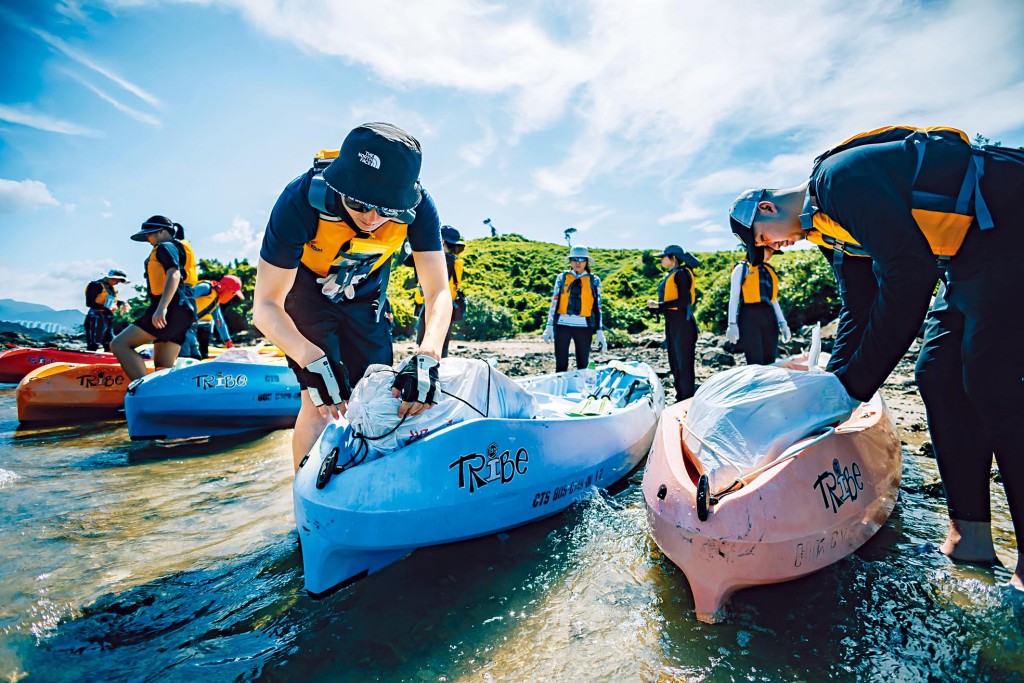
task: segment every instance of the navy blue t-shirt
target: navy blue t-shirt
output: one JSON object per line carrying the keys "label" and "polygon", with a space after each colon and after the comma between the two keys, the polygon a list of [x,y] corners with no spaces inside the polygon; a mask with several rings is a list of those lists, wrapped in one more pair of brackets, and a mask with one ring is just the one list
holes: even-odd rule
{"label": "navy blue t-shirt", "polygon": [[[260,255],[262,259],[275,266],[285,269],[299,268],[304,245],[315,237],[319,220],[319,213],[308,201],[309,186],[314,173],[311,169],[289,183],[279,197],[271,214],[265,233]],[[440,224],[436,206],[426,190],[422,190],[422,200],[416,208],[416,217],[408,227],[407,237],[414,252],[441,251]],[[357,298],[374,292],[380,288],[381,268],[357,285],[355,293]],[[343,217],[347,216],[336,193],[328,193],[328,211]]]}

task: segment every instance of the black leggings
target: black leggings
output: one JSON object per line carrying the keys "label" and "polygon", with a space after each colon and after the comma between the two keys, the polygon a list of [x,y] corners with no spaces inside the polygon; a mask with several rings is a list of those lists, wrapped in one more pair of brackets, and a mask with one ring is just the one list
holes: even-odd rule
{"label": "black leggings", "polygon": [[105,351],[110,351],[110,344],[113,338],[113,313],[107,310],[90,309],[87,314],[84,327],[86,336],[86,346],[89,351],[95,351],[102,347]]}
{"label": "black leggings", "polygon": [[592,339],[596,330],[588,327],[578,327],[556,324],[554,328],[554,337],[556,372],[565,372],[568,368],[569,343],[573,341],[577,369],[582,369],[588,367]]}
{"label": "black leggings", "polygon": [[951,519],[980,522],[990,521],[990,470],[994,453],[1002,478],[1019,546],[1024,540],[1024,443],[1020,436],[1020,424],[1024,415],[1024,323],[1019,301],[1012,294],[1020,288],[1019,274],[1005,259],[1018,248],[1024,220],[999,222],[994,229],[982,232],[973,227],[948,272],[948,288],[941,292],[927,318],[925,336],[916,367],[916,379],[927,411],[929,427]]}
{"label": "black leggings", "polygon": [[684,400],[693,396],[695,392],[695,350],[698,330],[695,321],[692,316],[688,316],[686,310],[664,311],[666,330],[666,341],[669,363],[674,382],[677,401]]}
{"label": "black leggings", "polygon": [[773,305],[763,302],[749,304],[741,304],[739,312],[738,323],[740,335],[740,343],[745,355],[747,364],[769,365],[775,362],[778,350],[779,329]]}

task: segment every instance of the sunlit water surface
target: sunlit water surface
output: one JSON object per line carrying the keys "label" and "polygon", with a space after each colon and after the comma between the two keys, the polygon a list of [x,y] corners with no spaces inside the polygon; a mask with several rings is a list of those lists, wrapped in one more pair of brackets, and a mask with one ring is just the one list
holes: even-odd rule
{"label": "sunlit water surface", "polygon": [[[1008,570],[951,565],[935,548],[945,529],[944,503],[924,486],[937,478],[933,461],[905,453],[904,484],[895,514],[871,542],[843,562],[796,582],[742,591],[732,599],[730,621],[715,627],[697,623],[685,576],[662,555],[647,533],[639,471],[619,491],[597,493],[558,516],[503,534],[422,551],[325,599],[316,602],[305,596],[292,510],[287,430],[258,438],[168,448],[130,443],[123,421],[47,429],[18,429],[12,385],[0,387],[0,680],[267,681],[796,681],[999,681],[1024,680],[1024,596],[1007,588]],[[1012,568],[1015,545],[1002,490],[993,501],[999,556]]]}

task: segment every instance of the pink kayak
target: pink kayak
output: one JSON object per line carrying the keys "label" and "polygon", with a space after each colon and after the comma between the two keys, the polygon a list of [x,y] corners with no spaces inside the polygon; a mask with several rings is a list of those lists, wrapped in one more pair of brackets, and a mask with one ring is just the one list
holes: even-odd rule
{"label": "pink kayak", "polygon": [[773,462],[752,472],[726,491],[710,491],[699,460],[682,441],[687,434],[685,422],[690,399],[664,410],[642,484],[651,533],[664,554],[685,573],[693,594],[697,619],[711,624],[723,620],[723,606],[734,592],[745,587],[781,582],[807,575],[838,561],[860,547],[885,523],[896,503],[901,475],[901,448],[896,429],[882,398],[877,394],[832,431],[798,442]]}
{"label": "pink kayak", "polygon": [[70,351],[53,348],[28,348],[18,347],[0,352],[0,383],[18,383],[30,372],[44,365],[56,362],[84,364],[118,364],[117,358],[111,353],[103,353],[83,351]]}

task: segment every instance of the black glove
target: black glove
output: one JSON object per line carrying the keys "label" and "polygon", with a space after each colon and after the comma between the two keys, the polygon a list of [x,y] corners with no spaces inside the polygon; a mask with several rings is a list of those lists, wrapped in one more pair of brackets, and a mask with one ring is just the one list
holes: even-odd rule
{"label": "black glove", "polygon": [[297,373],[301,382],[305,385],[314,406],[319,407],[325,404],[337,405],[350,398],[351,392],[346,369],[341,363],[329,358],[325,355],[311,362]]}
{"label": "black glove", "polygon": [[429,356],[423,355],[415,355],[397,375],[392,387],[400,392],[401,400],[407,402],[417,402],[425,404],[432,404],[436,403],[435,397],[439,390],[438,361]]}

